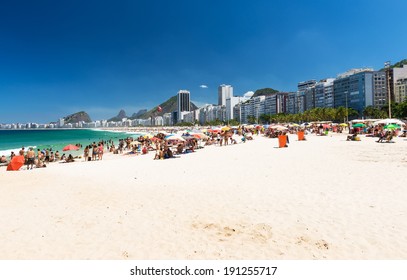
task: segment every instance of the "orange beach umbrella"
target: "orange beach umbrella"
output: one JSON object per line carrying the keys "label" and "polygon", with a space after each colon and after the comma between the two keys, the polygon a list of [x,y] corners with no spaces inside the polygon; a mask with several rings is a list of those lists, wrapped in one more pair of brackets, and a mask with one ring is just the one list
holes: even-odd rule
{"label": "orange beach umbrella", "polygon": [[16,171],[20,169],[24,164],[25,163],[25,159],[24,156],[20,155],[16,156],[14,156],[11,161],[7,167],[7,171]]}
{"label": "orange beach umbrella", "polygon": [[63,148],[63,151],[74,150],[79,150],[79,147],[78,147],[74,145],[70,144],[66,146]]}

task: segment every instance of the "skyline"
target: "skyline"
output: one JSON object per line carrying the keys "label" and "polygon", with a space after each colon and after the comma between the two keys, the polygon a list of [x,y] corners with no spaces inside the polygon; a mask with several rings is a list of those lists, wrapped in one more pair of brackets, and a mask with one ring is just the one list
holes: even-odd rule
{"label": "skyline", "polygon": [[236,1],[179,1],[170,4],[165,1],[144,2],[140,1],[106,2],[88,1],[84,3],[73,1],[57,3],[46,1],[39,3],[24,2],[3,4],[5,13],[0,18],[0,91],[2,98],[0,123],[49,122],[79,111],[87,111],[93,120],[114,117],[122,108],[130,115],[141,109],[150,109],[173,96],[182,88],[191,91],[191,101],[198,103],[217,103],[217,87],[221,84],[231,84],[236,95],[242,95],[248,91],[269,87],[282,91],[296,91],[298,82],[313,79],[335,78],[339,74],[352,68],[371,67],[377,70],[383,67],[385,61],[396,62],[406,58],[403,10],[407,7],[407,3],[400,0],[393,1],[384,15],[382,1],[343,1],[332,3],[317,0],[312,3],[258,0],[248,3]]}

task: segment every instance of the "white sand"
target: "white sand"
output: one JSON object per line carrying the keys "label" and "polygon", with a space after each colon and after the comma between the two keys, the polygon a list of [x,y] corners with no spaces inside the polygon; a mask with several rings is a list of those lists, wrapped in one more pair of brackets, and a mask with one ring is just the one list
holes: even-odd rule
{"label": "white sand", "polygon": [[346,134],[324,137],[308,136],[308,141],[297,142],[294,135],[290,136],[291,143],[287,149],[277,149],[277,139],[257,138],[244,144],[222,147],[209,147],[176,159],[153,161],[153,152],[146,156],[121,156],[111,155],[101,162],[82,162],[70,164],[51,164],[48,168],[29,171],[11,172],[0,169],[0,259],[277,259],[407,259],[407,189],[405,177],[407,170],[407,139],[397,138],[395,144],[378,144],[371,138],[362,137],[362,142],[345,142]]}

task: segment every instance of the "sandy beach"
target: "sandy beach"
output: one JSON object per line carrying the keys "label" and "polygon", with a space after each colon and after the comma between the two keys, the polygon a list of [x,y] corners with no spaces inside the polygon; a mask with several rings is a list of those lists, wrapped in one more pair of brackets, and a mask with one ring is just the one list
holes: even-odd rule
{"label": "sandy beach", "polygon": [[331,134],[326,137],[309,135],[307,141],[296,141],[296,135],[291,135],[289,148],[278,149],[277,140],[257,136],[254,141],[223,147],[213,146],[173,159],[152,161],[154,154],[139,156],[105,155],[104,161],[51,164],[47,168],[7,173],[4,167],[0,169],[0,259],[235,259],[407,259],[407,186],[404,179],[407,169],[407,138],[394,138],[395,143],[375,143],[376,138],[363,137],[361,142],[346,142],[346,134]]}

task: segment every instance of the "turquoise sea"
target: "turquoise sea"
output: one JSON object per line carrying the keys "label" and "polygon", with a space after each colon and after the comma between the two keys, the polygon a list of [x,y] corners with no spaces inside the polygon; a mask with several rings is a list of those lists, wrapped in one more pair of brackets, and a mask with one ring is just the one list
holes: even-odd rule
{"label": "turquoise sea", "polygon": [[[81,144],[85,147],[93,142],[97,142],[101,140],[113,140],[116,145],[119,140],[129,137],[138,137],[140,134],[133,133],[117,132],[87,129],[46,129],[42,130],[38,129],[32,130],[0,130],[0,156],[3,155],[9,156],[12,151],[17,151],[21,149],[21,147],[33,147],[36,149],[41,149],[52,148],[53,152],[59,150],[61,154],[63,147],[69,144]],[[80,149],[77,153],[81,153],[84,149]]]}

